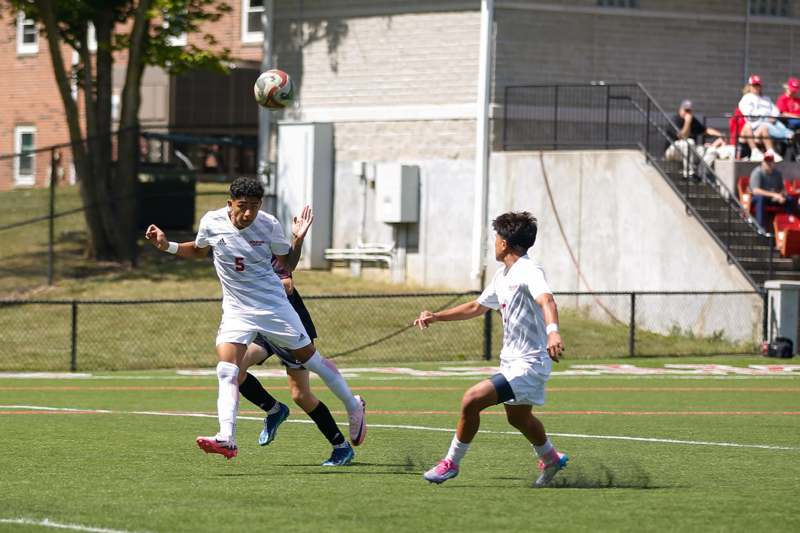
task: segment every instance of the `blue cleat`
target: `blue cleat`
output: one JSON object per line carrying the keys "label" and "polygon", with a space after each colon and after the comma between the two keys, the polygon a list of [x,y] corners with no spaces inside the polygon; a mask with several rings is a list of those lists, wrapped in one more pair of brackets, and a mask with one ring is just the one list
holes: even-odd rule
{"label": "blue cleat", "polygon": [[355,456],[354,450],[349,444],[345,443],[346,446],[338,448],[334,448],[329,459],[322,464],[322,466],[344,466],[351,463]]}
{"label": "blue cleat", "polygon": [[258,444],[262,446],[268,445],[276,438],[278,427],[287,419],[290,413],[289,409],[285,404],[279,403],[279,408],[277,412],[267,415],[264,420],[264,427],[259,436],[258,440]]}

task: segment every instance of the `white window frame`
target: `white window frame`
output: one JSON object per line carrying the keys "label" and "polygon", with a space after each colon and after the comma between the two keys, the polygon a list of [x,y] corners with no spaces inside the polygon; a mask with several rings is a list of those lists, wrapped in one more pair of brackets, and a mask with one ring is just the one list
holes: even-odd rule
{"label": "white window frame", "polygon": [[26,24],[33,24],[35,29],[35,22],[31,19],[26,18],[24,13],[20,12],[17,17],[16,30],[16,49],[18,55],[28,55],[37,54],[39,51],[39,41],[38,30],[36,34],[36,39],[34,43],[23,43],[24,28]]}
{"label": "white window frame", "polygon": [[[36,170],[35,166],[36,164],[35,153],[31,155],[32,159],[31,174],[20,175],[20,157],[14,157],[14,186],[31,186],[35,185]],[[22,136],[25,134],[33,134],[33,150],[36,150],[36,141],[37,129],[35,126],[28,125],[24,126],[18,126],[14,128],[14,153],[18,154],[22,152]]]}
{"label": "white window frame", "polygon": [[[241,41],[244,43],[249,43],[262,42],[264,38],[263,30],[258,32],[249,32],[247,27],[248,19],[248,15],[253,11],[250,6],[250,0],[242,0],[241,5],[242,9],[241,26]],[[260,9],[256,8],[258,13],[262,13],[266,6],[262,6]],[[265,3],[268,0],[264,0]]]}

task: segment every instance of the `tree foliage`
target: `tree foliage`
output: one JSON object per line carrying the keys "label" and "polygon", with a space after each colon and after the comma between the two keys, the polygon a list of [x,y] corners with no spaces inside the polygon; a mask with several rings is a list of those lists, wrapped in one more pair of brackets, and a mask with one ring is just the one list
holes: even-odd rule
{"label": "tree foliage", "polygon": [[[223,0],[0,0],[7,3],[15,14],[20,11],[35,20],[48,43],[55,77],[64,108],[89,231],[88,254],[96,259],[135,261],[136,252],[135,233],[136,163],[139,156],[138,121],[143,71],[146,66],[158,66],[173,74],[200,68],[226,72],[231,51],[221,47],[214,35],[206,31],[206,24],[217,21],[232,10]],[[112,69],[115,61],[127,61],[120,103],[121,107],[115,151],[112,115]],[[69,69],[62,53],[63,44],[76,52],[77,62]],[[72,83],[81,88],[82,107],[73,94]],[[190,44],[177,44],[183,35],[192,36]],[[92,29],[95,35],[96,51],[90,49]]]}

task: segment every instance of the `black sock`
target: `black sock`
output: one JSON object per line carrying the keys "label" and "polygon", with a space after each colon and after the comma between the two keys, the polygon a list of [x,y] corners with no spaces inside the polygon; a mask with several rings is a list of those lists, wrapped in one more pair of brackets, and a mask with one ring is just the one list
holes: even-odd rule
{"label": "black sock", "polygon": [[315,409],[308,413],[309,417],[315,422],[318,428],[332,445],[336,446],[344,443],[345,439],[327,407],[321,400]]}
{"label": "black sock", "polygon": [[248,372],[245,380],[239,387],[240,394],[249,401],[259,407],[266,412],[273,408],[278,401],[268,393],[263,387],[257,378]]}

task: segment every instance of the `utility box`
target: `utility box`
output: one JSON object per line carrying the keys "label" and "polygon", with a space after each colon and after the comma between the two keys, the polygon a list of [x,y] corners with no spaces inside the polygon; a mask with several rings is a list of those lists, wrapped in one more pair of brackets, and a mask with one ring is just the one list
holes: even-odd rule
{"label": "utility box", "polygon": [[768,341],[772,341],[776,337],[785,337],[792,340],[794,353],[798,352],[798,324],[800,320],[800,281],[770,280],[765,282],[764,286],[767,291],[768,319]]}
{"label": "utility box", "polygon": [[416,223],[419,219],[419,167],[414,165],[403,165],[395,163],[377,164],[376,171],[376,220],[385,223]]}

